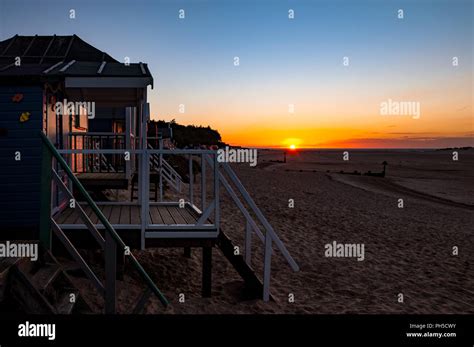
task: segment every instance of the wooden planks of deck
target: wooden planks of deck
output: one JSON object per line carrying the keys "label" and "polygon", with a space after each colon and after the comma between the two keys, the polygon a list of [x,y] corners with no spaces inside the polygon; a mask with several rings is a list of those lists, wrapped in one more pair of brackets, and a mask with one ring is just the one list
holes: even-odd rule
{"label": "wooden planks of deck", "polygon": [[188,207],[184,208],[180,208],[179,206],[163,206],[151,205],[150,208],[150,223],[153,224],[168,225],[179,224],[183,224],[187,225],[192,224],[196,224],[197,220],[194,216],[188,209]]}
{"label": "wooden planks of deck", "polygon": [[[152,224],[167,225],[182,224],[187,225],[196,223],[197,219],[195,214],[188,210],[188,207],[184,208],[177,206],[151,205],[149,208],[149,218],[148,222]],[[98,205],[104,215],[112,225],[139,225],[141,222],[141,214],[140,207],[135,205]],[[67,208],[58,214],[55,219],[58,224],[84,224],[77,209]],[[99,224],[98,218],[89,206],[82,206],[85,212],[93,224]]]}

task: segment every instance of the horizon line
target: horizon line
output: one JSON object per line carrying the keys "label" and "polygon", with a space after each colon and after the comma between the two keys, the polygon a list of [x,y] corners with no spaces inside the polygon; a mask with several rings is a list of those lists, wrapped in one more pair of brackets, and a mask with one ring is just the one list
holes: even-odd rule
{"label": "horizon line", "polygon": [[[438,150],[461,149],[473,149],[474,146],[457,146],[453,147],[298,147],[292,151],[305,150],[340,150],[344,149],[359,150]],[[289,148],[284,146],[255,146],[233,145],[229,145],[228,143],[228,147],[252,148],[252,149],[285,150],[289,150]]]}

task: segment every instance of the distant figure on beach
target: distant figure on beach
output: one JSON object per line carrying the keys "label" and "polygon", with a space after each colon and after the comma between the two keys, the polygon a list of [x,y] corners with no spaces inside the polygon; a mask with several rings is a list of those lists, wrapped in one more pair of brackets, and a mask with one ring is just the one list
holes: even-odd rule
{"label": "distant figure on beach", "polygon": [[388,165],[387,161],[383,161],[383,168],[382,177],[385,177],[386,173],[386,166]]}

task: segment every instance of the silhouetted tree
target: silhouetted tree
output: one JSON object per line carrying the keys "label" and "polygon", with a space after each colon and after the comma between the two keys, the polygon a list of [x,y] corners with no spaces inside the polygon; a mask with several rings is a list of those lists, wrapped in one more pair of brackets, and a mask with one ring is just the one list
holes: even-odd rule
{"label": "silhouetted tree", "polygon": [[[205,145],[207,146],[216,145],[220,148],[226,144],[221,141],[221,136],[218,131],[213,129],[209,126],[205,127],[201,126],[189,125],[186,126],[178,124],[174,119],[169,124],[173,131],[173,138],[178,148]],[[163,127],[168,127],[168,123],[161,120],[156,121],[152,120],[148,128],[149,136],[154,136],[155,124],[160,128]]]}

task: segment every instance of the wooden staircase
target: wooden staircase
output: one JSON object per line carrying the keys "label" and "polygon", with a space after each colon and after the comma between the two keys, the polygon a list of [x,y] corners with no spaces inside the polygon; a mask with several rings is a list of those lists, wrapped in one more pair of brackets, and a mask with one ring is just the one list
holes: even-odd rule
{"label": "wooden staircase", "polygon": [[[157,173],[150,173],[150,193],[153,193],[155,202],[158,202],[159,182],[159,174]],[[138,174],[134,173],[131,180],[131,184],[130,201],[133,201],[132,202],[136,199],[138,199],[138,190],[139,192],[138,183]],[[166,182],[162,182],[164,183],[164,187],[166,187]],[[153,183],[153,187],[152,189],[152,185]]]}
{"label": "wooden staircase", "polygon": [[[261,298],[263,294],[263,283],[257,276],[255,272],[249,264],[247,263],[242,255],[234,253],[235,247],[233,242],[221,228],[218,236],[217,243],[218,247],[244,281],[245,287],[243,294],[243,297],[248,300]],[[269,300],[276,301],[271,294],[269,294]]]}
{"label": "wooden staircase", "polygon": [[20,310],[26,313],[43,314],[71,314],[80,313],[82,314],[93,313],[90,307],[82,297],[80,292],[62,266],[49,251],[43,251],[41,255],[37,261],[32,261],[27,258],[11,258],[2,260],[6,263],[4,271],[8,272],[4,296],[5,300],[16,303]]}

